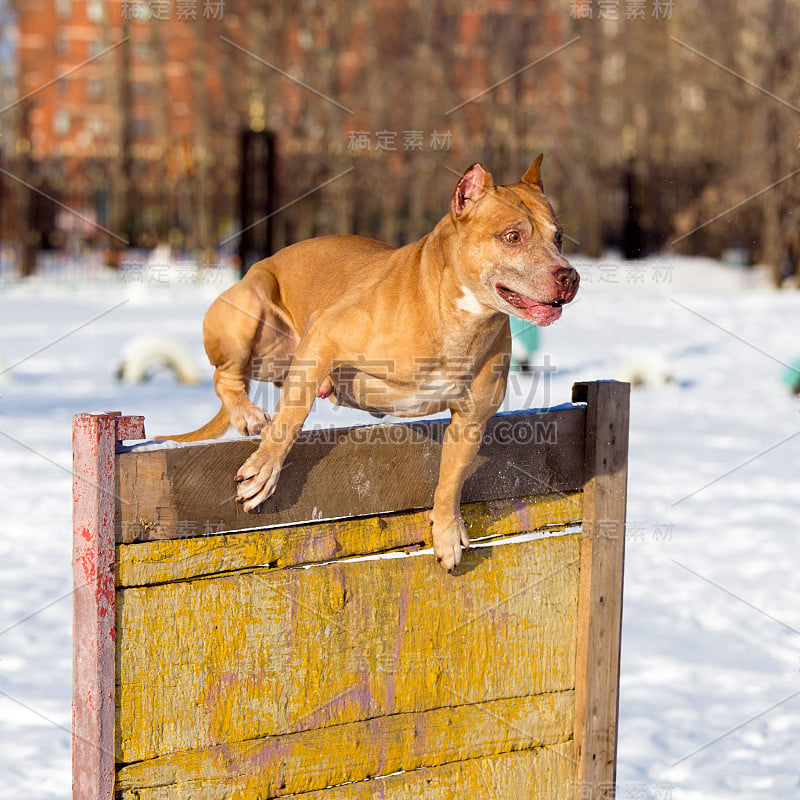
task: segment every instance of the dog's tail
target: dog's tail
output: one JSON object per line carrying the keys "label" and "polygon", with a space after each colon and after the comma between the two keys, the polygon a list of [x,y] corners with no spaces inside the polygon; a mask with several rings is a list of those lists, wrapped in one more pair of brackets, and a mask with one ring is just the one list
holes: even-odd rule
{"label": "dog's tail", "polygon": [[186,442],[199,441],[218,438],[224,434],[230,426],[230,418],[227,410],[223,405],[215,416],[210,421],[200,428],[192,432],[176,435],[168,435],[155,437],[156,440],[170,440],[180,442]]}

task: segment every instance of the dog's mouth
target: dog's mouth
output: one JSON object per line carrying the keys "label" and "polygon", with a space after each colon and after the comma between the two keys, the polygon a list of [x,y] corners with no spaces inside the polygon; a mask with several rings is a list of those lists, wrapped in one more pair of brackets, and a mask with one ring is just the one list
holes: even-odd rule
{"label": "dog's mouth", "polygon": [[537,325],[542,326],[552,324],[561,316],[562,308],[566,301],[562,298],[547,302],[540,302],[519,293],[502,284],[496,284],[495,289],[500,298],[506,303],[519,311],[523,317]]}

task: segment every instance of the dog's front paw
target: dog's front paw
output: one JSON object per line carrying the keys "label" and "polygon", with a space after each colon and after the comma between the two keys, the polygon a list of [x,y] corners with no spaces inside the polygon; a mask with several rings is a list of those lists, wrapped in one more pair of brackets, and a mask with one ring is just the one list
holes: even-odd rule
{"label": "dog's front paw", "polygon": [[238,471],[235,479],[237,483],[237,501],[243,504],[245,512],[252,512],[274,492],[281,469],[280,461],[270,453],[256,450]]}
{"label": "dog's front paw", "polygon": [[441,523],[434,519],[432,514],[432,534],[434,550],[437,560],[447,572],[451,572],[460,562],[462,557],[462,547],[469,547],[469,539],[464,522],[460,516],[453,517]]}

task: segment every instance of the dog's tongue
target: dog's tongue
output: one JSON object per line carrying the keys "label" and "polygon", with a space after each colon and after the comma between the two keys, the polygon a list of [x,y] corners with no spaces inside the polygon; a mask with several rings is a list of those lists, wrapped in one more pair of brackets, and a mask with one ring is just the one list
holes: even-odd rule
{"label": "dog's tongue", "polygon": [[562,313],[562,306],[552,306],[548,304],[542,304],[531,301],[531,305],[524,310],[525,316],[529,318],[531,322],[539,326],[547,326],[557,321],[560,317]]}
{"label": "dog's tongue", "polygon": [[504,287],[498,287],[497,291],[505,302],[517,309],[530,321],[539,326],[548,326],[560,318],[562,311],[562,307],[537,302],[530,298],[512,291]]}

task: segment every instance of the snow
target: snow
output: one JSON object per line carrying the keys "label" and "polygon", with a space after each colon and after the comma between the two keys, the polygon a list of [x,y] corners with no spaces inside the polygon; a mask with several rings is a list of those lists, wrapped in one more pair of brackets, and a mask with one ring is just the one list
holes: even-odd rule
{"label": "snow", "polygon": [[[797,468],[800,445],[800,402],[781,380],[800,352],[800,293],[771,291],[762,274],[704,259],[664,258],[627,264],[610,257],[600,261],[574,260],[584,279],[578,298],[555,326],[542,330],[536,362],[545,369],[533,378],[514,374],[505,408],[554,406],[569,400],[572,382],[637,375],[646,383],[633,391],[632,404],[617,797],[683,800],[799,796],[800,605],[797,598],[800,514]],[[57,276],[0,284],[0,372],[0,439],[0,482],[4,491],[0,562],[0,754],[0,797],[66,798],[70,796],[71,590],[71,417],[76,412],[117,410],[145,415],[148,435],[189,430],[208,420],[217,409],[199,327],[206,306],[231,280],[225,270],[166,279],[151,272],[111,276],[96,268],[93,280]],[[200,385],[181,385],[170,371],[156,371],[150,381],[133,385],[118,384],[115,376],[124,348],[137,337],[166,337],[188,349],[203,371]],[[309,425],[352,424],[373,418],[319,401]],[[259,402],[274,406],[275,391],[259,389]]]}

